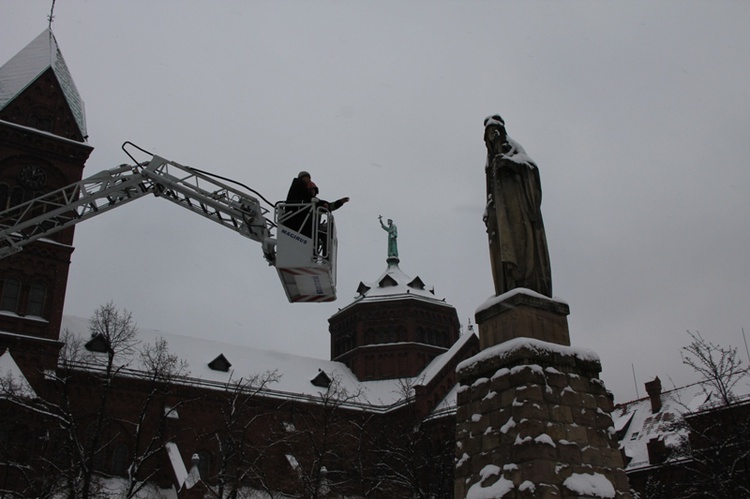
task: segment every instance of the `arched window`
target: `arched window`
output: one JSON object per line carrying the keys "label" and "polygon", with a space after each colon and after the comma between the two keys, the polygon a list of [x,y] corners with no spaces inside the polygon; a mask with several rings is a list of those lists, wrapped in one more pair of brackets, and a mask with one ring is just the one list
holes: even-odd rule
{"label": "arched window", "polygon": [[0,295],[0,310],[8,311],[17,313],[18,309],[19,299],[21,284],[18,279],[10,278],[4,280],[2,287],[2,292]]}
{"label": "arched window", "polygon": [[46,286],[41,282],[37,281],[32,283],[30,288],[26,314],[30,316],[44,317],[44,309],[46,294]]}
{"label": "arched window", "polygon": [[128,455],[128,450],[127,446],[123,443],[118,443],[114,448],[112,454],[112,458],[111,469],[113,474],[123,476],[126,474],[128,462],[127,463]]}
{"label": "arched window", "polygon": [[0,211],[5,211],[8,207],[10,189],[8,184],[0,184]]}
{"label": "arched window", "polygon": [[211,455],[207,450],[202,450],[197,453],[199,457],[198,467],[200,474],[202,480],[207,480],[210,478],[211,460]]}
{"label": "arched window", "polygon": [[10,202],[8,208],[21,204],[24,200],[24,190],[20,187],[17,186],[11,189],[10,196]]}
{"label": "arched window", "polygon": [[376,343],[380,344],[385,343],[386,343],[387,339],[385,330],[381,328],[382,329],[378,329]]}
{"label": "arched window", "polygon": [[10,446],[6,450],[11,452],[12,459],[25,463],[29,461],[33,455],[35,442],[34,433],[31,429],[24,424],[19,424],[14,427],[11,435],[9,441]]}
{"label": "arched window", "polygon": [[33,110],[33,111],[29,119],[29,125],[34,128],[45,131],[51,132],[53,125],[54,121],[50,115],[50,112],[44,109],[37,108]]}
{"label": "arched window", "polygon": [[106,458],[105,449],[99,449],[94,455],[92,461],[92,468],[97,471],[101,471],[101,472],[105,471],[106,463]]}

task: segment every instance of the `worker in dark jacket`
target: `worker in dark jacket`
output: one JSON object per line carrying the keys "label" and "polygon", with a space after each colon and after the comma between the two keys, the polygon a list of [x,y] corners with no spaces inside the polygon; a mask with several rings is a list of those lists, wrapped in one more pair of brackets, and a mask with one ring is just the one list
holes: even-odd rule
{"label": "worker in dark jacket", "polygon": [[[328,258],[328,241],[331,236],[333,219],[327,216],[321,215],[318,224],[318,244],[317,249],[318,255],[324,258]],[[315,183],[310,180],[308,186],[315,208],[321,207],[331,212],[339,208],[349,201],[348,197],[341,198],[333,202],[329,202],[318,198],[319,190]]]}
{"label": "worker in dark jacket", "polygon": [[[311,181],[311,177],[309,173],[305,171],[301,171],[296,178],[293,179],[286,198],[286,203],[294,206],[286,206],[285,213],[284,225],[308,237],[312,236],[312,201],[313,195],[308,185]],[[310,206],[298,206],[302,204]]]}
{"label": "worker in dark jacket", "polygon": [[308,183],[308,188],[312,197],[313,202],[318,206],[322,206],[330,211],[334,211],[341,207],[344,204],[349,201],[349,197],[340,198],[332,203],[318,198],[319,190],[315,183],[310,180]]}
{"label": "worker in dark jacket", "polygon": [[286,203],[311,203],[313,196],[308,184],[311,183],[311,177],[309,173],[305,171],[301,171],[296,178],[294,178],[291,185],[286,199]]}

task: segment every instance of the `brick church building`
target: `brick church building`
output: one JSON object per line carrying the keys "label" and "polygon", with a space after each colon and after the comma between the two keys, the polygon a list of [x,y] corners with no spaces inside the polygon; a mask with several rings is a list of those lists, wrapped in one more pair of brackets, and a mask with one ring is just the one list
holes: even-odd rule
{"label": "brick church building", "polygon": [[[436,296],[420,277],[408,277],[397,258],[387,258],[385,271],[373,282],[359,284],[357,297],[329,318],[331,360],[314,359],[189,338],[143,329],[134,337],[111,334],[129,328],[128,319],[110,305],[97,310],[98,323],[63,315],[69,265],[74,254],[74,229],[68,228],[0,260],[0,495],[18,497],[288,497],[452,497],[457,363],[479,352],[479,340],[471,329],[462,335],[455,308]],[[83,103],[51,30],[46,30],[0,68],[0,212],[80,180],[92,147],[88,144]]]}

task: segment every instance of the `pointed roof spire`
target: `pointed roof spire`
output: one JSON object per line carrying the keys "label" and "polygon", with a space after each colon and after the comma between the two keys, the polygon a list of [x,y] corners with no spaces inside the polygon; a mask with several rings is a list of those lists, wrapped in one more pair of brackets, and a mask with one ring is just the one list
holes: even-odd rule
{"label": "pointed roof spire", "polygon": [[368,301],[375,301],[404,298],[406,296],[444,303],[446,300],[437,298],[432,287],[428,288],[424,282],[420,277],[411,278],[400,269],[398,259],[394,258],[389,258],[387,268],[374,283],[369,283],[360,282],[357,291],[358,295],[354,302],[365,300]]}
{"label": "pointed roof spire", "polygon": [[52,69],[59,82],[67,102],[83,138],[87,136],[85,119],[84,104],[74,83],[55,38],[50,28],[47,28],[31,42],[0,68],[0,111],[4,108],[48,69]]}

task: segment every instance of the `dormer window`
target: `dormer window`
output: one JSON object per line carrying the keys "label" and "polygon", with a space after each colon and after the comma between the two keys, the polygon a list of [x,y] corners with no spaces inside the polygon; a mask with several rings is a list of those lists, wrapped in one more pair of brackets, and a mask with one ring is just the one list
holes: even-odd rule
{"label": "dormer window", "polygon": [[411,287],[411,288],[423,290],[425,289],[425,285],[423,281],[418,277],[417,277],[407,284],[407,286]]}
{"label": "dormer window", "polygon": [[379,287],[383,288],[384,287],[394,287],[398,285],[397,281],[392,277],[390,275],[386,275],[379,283]]}
{"label": "dormer window", "polygon": [[361,281],[356,291],[360,296],[364,296],[371,288],[363,283]]}
{"label": "dormer window", "polygon": [[319,370],[318,374],[311,381],[312,385],[322,388],[328,388],[332,381],[328,375],[322,370]]}
{"label": "dormer window", "polygon": [[218,371],[224,372],[228,372],[232,365],[226,358],[223,354],[219,354],[215,359],[208,363],[208,367],[213,370]]}
{"label": "dormer window", "polygon": [[110,347],[109,343],[105,337],[100,333],[98,333],[91,338],[85,345],[86,350],[93,352],[102,353],[107,353],[110,351]]}

